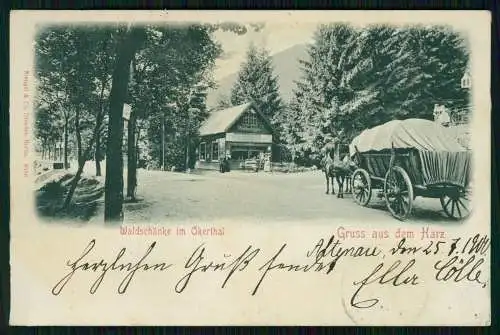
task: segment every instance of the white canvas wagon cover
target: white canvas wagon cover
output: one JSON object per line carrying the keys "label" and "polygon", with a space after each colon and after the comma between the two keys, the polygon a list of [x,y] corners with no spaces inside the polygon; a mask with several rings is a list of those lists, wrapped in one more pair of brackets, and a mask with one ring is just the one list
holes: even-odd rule
{"label": "white canvas wagon cover", "polygon": [[462,152],[466,150],[456,139],[449,134],[444,127],[432,121],[421,119],[409,119],[405,120],[394,120],[364,131],[352,141],[349,148],[351,157],[356,153],[356,147],[359,152],[378,151],[389,149],[393,146],[397,149],[412,148],[421,151],[444,152]]}
{"label": "white canvas wagon cover", "polygon": [[[356,153],[356,149],[361,153],[379,151],[390,149],[414,149],[418,151],[419,160],[409,159],[404,162],[404,168],[409,174],[413,182],[421,185],[454,184],[464,187],[468,184],[470,175],[471,153],[456,140],[444,127],[431,121],[422,119],[408,119],[406,120],[395,120],[364,131],[351,142],[349,149],[351,157]],[[372,156],[366,162],[368,170],[373,174],[383,177],[388,168],[389,158]]]}

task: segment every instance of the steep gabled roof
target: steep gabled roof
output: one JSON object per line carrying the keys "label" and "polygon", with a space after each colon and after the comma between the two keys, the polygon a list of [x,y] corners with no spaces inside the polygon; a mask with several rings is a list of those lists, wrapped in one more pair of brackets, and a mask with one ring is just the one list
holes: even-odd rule
{"label": "steep gabled roof", "polygon": [[208,118],[202,125],[199,131],[201,136],[222,133],[226,132],[240,117],[253,103],[247,103],[242,105],[231,107],[227,109],[222,110],[213,112]]}

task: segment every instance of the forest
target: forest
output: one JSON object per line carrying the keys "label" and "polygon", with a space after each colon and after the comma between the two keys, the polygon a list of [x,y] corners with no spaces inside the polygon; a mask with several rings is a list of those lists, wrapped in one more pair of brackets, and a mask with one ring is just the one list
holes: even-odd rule
{"label": "forest", "polygon": [[301,79],[297,82],[291,101],[282,101],[278,94],[279,81],[274,74],[268,53],[252,46],[248,50],[247,61],[241,68],[238,78],[229,97],[221,97],[219,105],[223,107],[239,104],[248,97],[260,102],[263,110],[278,131],[278,141],[287,151],[291,161],[307,165],[317,162],[324,147],[333,141],[346,145],[363,130],[396,119],[416,118],[433,119],[434,104],[443,105],[450,111],[452,118],[467,117],[470,112],[469,87],[462,87],[461,79],[468,71],[469,49],[464,37],[445,26],[417,26],[399,27],[387,25],[376,25],[359,28],[342,23],[317,26],[313,41],[308,48],[308,60],[299,60],[301,67]]}
{"label": "forest", "polygon": [[[61,160],[67,169],[72,160],[78,165],[60,210],[68,208],[87,164],[95,164],[96,176],[105,175],[105,221],[123,220],[123,199],[136,197],[137,168],[186,170],[194,167],[197,130],[210,113],[205,101],[208,90],[216,85],[213,75],[215,62],[224,50],[212,34],[219,29],[243,35],[248,31],[262,29],[260,24],[245,25],[236,23],[208,24],[157,25],[55,26],[41,29],[35,41],[37,92],[35,104],[35,128],[36,150],[41,160]],[[227,97],[221,97],[217,109],[254,101],[276,129],[275,143],[289,155],[279,155],[299,164],[309,165],[317,160],[323,147],[335,139],[347,143],[362,130],[390,120],[413,117],[432,119],[433,104],[444,104],[453,111],[459,111],[469,104],[469,92],[461,87],[460,80],[468,68],[469,50],[464,38],[446,27],[411,27],[373,26],[360,28],[338,23],[318,26],[313,41],[309,46],[307,60],[301,60],[302,79],[297,82],[292,101],[283,101],[279,94],[279,78],[274,74],[270,54],[266,49],[251,45],[248,50],[246,62],[242,64],[237,81]],[[125,186],[123,175],[125,163],[127,176]],[[129,112],[124,114],[124,106],[130,106]],[[106,161],[104,172],[101,167],[102,160]]]}

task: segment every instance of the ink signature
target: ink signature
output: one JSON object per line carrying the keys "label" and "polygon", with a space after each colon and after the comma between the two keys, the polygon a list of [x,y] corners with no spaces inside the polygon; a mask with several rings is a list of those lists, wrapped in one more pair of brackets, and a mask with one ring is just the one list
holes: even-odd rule
{"label": "ink signature", "polygon": [[380,298],[370,298],[363,300],[359,297],[362,293],[363,289],[369,285],[375,284],[382,285],[389,285],[395,287],[406,285],[414,286],[419,284],[418,280],[419,278],[416,274],[411,271],[416,261],[415,259],[412,259],[402,266],[403,262],[398,260],[388,267],[383,263],[379,263],[368,276],[361,280],[353,283],[354,286],[359,286],[351,298],[350,302],[351,306],[361,309],[370,308],[375,306],[379,302]]}

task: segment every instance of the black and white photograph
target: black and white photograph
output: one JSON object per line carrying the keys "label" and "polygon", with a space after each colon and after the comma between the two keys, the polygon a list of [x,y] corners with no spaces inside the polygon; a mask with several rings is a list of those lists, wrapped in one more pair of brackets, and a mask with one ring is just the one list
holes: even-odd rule
{"label": "black and white photograph", "polygon": [[300,219],[338,217],[362,220],[392,216],[396,219],[447,223],[467,218],[470,211],[472,153],[469,124],[475,110],[471,102],[470,47],[466,36],[445,25],[411,25],[375,24],[360,26],[342,22],[310,24],[299,30],[288,24],[265,22],[240,23],[225,21],[216,24],[180,23],[141,25],[47,25],[38,27],[35,42],[35,138],[36,208],[41,218],[51,221],[61,218],[79,221],[148,222],[153,220],[240,218]]}
{"label": "black and white photograph", "polygon": [[448,325],[483,326],[491,323],[490,275],[491,185],[490,156],[490,13],[469,11],[160,11],[15,12],[11,16],[12,31],[10,135],[11,207],[11,325],[208,325],[425,326]]}

